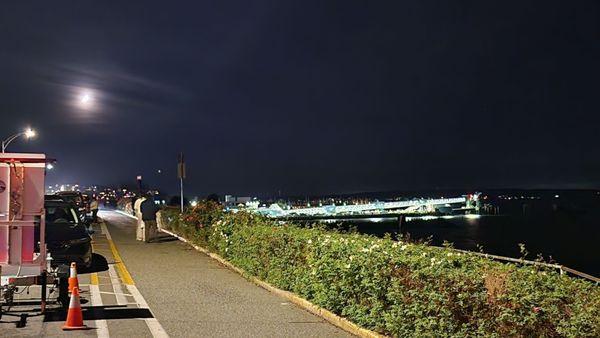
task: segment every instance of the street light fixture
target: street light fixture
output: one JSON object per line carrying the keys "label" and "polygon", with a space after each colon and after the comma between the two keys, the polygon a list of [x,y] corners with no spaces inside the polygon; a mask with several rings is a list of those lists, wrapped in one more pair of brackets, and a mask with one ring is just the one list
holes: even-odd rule
{"label": "street light fixture", "polygon": [[28,128],[28,129],[24,131],[24,133],[25,137],[29,139],[30,138],[32,138],[36,136],[36,132],[30,128]]}
{"label": "street light fixture", "polygon": [[27,129],[21,132],[15,134],[9,137],[2,141],[2,153],[5,153],[5,151],[8,145],[13,141],[18,138],[22,136],[28,139],[32,138],[36,136],[36,132],[32,129],[31,128],[27,128]]}

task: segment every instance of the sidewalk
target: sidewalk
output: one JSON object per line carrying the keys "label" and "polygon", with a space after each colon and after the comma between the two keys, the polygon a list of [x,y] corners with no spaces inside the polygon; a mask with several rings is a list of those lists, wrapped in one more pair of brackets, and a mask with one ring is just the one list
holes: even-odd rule
{"label": "sidewalk", "polygon": [[316,316],[257,286],[203,254],[196,251],[188,245],[169,237],[165,238],[160,242],[147,244],[135,240],[135,220],[114,212],[104,211],[99,215],[103,218],[122,259],[141,293],[161,325],[171,337],[207,336],[218,337],[346,337],[351,335]]}

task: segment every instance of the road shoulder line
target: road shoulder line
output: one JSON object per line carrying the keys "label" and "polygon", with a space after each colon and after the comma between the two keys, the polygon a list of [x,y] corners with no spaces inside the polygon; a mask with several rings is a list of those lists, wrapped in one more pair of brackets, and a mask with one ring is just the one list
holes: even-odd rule
{"label": "road shoulder line", "polygon": [[106,238],[109,244],[109,247],[113,256],[115,260],[114,264],[116,267],[121,278],[126,285],[134,285],[134,282],[121,257],[104,222],[101,223],[102,231],[106,234]]}
{"label": "road shoulder line", "polygon": [[[98,273],[95,272],[90,274],[90,283],[89,287],[92,306],[97,307],[102,307],[103,304],[100,292]],[[103,319],[96,319],[94,322],[96,328],[97,338],[108,338],[110,337],[107,320]],[[92,250],[95,251],[95,244],[96,243],[92,242]]]}
{"label": "road shoulder line", "polygon": [[[93,283],[89,286],[92,306],[97,307],[102,307],[103,305],[99,289],[99,285]],[[108,325],[107,320],[103,319],[96,319],[95,322],[96,330],[98,338],[106,338],[110,337],[108,329]]]}
{"label": "road shoulder line", "polygon": [[[146,301],[137,288],[118,251],[114,243],[104,220],[101,224],[102,231],[105,235],[112,253],[115,260],[116,269],[130,294],[132,295],[139,308],[143,308],[148,310],[152,314],[152,318],[145,318],[144,321],[154,338],[168,338],[169,336],[157,319]],[[119,284],[118,290],[114,290],[117,297],[117,301],[119,301],[119,292],[124,299],[125,298]],[[115,269],[111,266],[109,266],[109,274],[113,274]],[[118,277],[115,278],[111,275],[111,282],[118,281]]]}

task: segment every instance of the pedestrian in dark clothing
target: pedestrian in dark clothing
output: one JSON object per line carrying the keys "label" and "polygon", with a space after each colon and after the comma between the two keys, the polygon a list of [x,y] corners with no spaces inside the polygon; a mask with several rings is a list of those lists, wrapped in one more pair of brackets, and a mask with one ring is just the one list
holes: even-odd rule
{"label": "pedestrian in dark clothing", "polygon": [[152,196],[147,196],[140,206],[140,212],[142,217],[142,221],[144,225],[143,234],[143,240],[147,243],[151,241],[158,236],[158,232],[156,220],[156,214],[159,210],[159,207],[156,205]]}

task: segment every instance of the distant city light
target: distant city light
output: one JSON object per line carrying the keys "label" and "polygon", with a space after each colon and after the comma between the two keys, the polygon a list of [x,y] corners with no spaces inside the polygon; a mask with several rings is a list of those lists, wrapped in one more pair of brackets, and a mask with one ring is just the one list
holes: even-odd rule
{"label": "distant city light", "polygon": [[192,207],[196,207],[198,204],[198,202],[194,200],[195,201],[191,201],[190,203]]}
{"label": "distant city light", "polygon": [[52,170],[54,168],[53,164],[49,163],[46,165],[46,167],[48,170]]}

